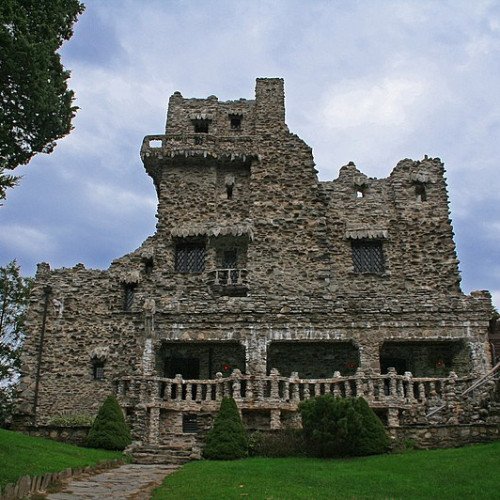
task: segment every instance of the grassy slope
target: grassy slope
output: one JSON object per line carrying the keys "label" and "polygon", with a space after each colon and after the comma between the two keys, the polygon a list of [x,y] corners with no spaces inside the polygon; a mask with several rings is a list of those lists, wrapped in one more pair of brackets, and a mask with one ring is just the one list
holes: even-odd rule
{"label": "grassy slope", "polygon": [[53,472],[75,467],[81,467],[95,464],[99,462],[123,457],[122,453],[83,448],[46,439],[31,437],[15,432],[0,429],[0,488],[24,475],[39,475],[49,472]]}
{"label": "grassy slope", "polygon": [[499,498],[500,484],[500,442],[472,446],[456,449],[417,451],[399,454],[369,457],[346,460],[325,460],[301,458],[271,459],[255,458],[231,462],[206,461],[190,463],[164,481],[162,487],[155,492],[154,499],[239,499],[243,498],[260,499],[355,499],[391,498],[488,499]]}

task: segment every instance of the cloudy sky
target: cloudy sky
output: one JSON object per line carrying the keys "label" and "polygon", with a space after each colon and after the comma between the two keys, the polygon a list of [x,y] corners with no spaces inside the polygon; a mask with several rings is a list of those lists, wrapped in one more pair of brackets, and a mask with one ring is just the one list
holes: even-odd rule
{"label": "cloudy sky", "polygon": [[107,268],[112,260],[136,248],[155,228],[156,195],[151,181],[144,171],[138,153],[144,135],[164,132],[167,99],[177,89],[186,97],[206,97],[214,93],[222,100],[253,97],[255,77],[284,77],[288,126],[312,147],[321,180],[335,179],[341,166],[352,160],[367,176],[386,177],[401,158],[439,157],[445,161],[463,290],[489,289],[500,307],[500,18],[500,1],[351,0],[311,1],[161,0],[86,0],[86,10],[75,27],[75,35],[62,49],[63,64],[72,72],[71,84],[79,107],[72,134],[61,140],[52,155],[40,155],[18,171],[24,175],[21,185],[10,191],[0,214],[0,266],[16,257],[25,274],[33,274],[37,262],[48,261],[54,267],[70,267],[82,261],[87,267]]}

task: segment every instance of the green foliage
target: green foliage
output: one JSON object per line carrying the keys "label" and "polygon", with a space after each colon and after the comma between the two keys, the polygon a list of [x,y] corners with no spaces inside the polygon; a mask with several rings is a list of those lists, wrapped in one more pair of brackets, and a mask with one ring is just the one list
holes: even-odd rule
{"label": "green foliage", "polygon": [[356,456],[377,454],[387,452],[389,445],[389,439],[381,422],[371,409],[363,398],[336,398],[331,395],[325,395],[302,402],[299,408],[301,413],[305,438],[313,455],[321,457]]}
{"label": "green foliage", "polygon": [[71,121],[77,108],[72,106],[73,92],[66,87],[70,73],[63,68],[58,51],[62,44],[72,36],[72,26],[85,7],[77,0],[1,0],[0,5],[0,200],[6,186],[12,183],[12,179],[4,175],[3,169],[12,169],[19,165],[28,163],[34,154],[41,152],[50,153],[55,145],[55,140],[69,133],[71,129]]}
{"label": "green foliage", "polygon": [[99,411],[89,432],[86,443],[88,447],[99,448],[110,450],[124,450],[131,442],[130,432],[124,418],[123,413],[115,397],[113,396],[108,396]]}
{"label": "green foliage", "polygon": [[389,454],[343,460],[325,460],[314,458],[251,458],[237,461],[221,463],[209,461],[197,461],[186,464],[174,474],[168,475],[160,488],[153,493],[152,499],[182,500],[202,498],[206,500],[235,499],[312,499],[316,500],[375,499],[428,499],[435,498],[440,500],[473,499],[498,499],[498,458],[500,454],[500,441],[492,443],[450,449],[413,451],[395,455]]}
{"label": "green foliage", "polygon": [[68,414],[66,415],[59,415],[53,418],[49,421],[49,425],[59,426],[64,427],[68,427],[91,426],[94,421],[94,417],[86,414]]}
{"label": "green foliage", "polygon": [[32,282],[31,278],[25,278],[20,275],[20,269],[15,260],[0,269],[0,426],[4,426],[11,416],[15,394],[14,384],[18,376],[20,365],[20,356],[24,333],[24,325]]}
{"label": "green foliage", "polygon": [[14,483],[19,477],[27,475],[34,476],[63,470],[69,468],[76,468],[90,466],[104,461],[127,458],[120,452],[116,452],[84,448],[43,438],[29,436],[16,432],[0,429],[0,488],[9,483]]}
{"label": "green foliage", "polygon": [[248,456],[248,443],[245,429],[243,425],[234,399],[230,398],[223,398],[219,412],[215,419],[213,427],[208,433],[203,454],[205,458],[216,460],[232,460],[242,458]]}
{"label": "green foliage", "polygon": [[255,456],[275,458],[297,456],[304,456],[306,453],[306,443],[304,439],[303,432],[299,429],[284,429],[270,432],[254,432],[249,437],[249,455]]}

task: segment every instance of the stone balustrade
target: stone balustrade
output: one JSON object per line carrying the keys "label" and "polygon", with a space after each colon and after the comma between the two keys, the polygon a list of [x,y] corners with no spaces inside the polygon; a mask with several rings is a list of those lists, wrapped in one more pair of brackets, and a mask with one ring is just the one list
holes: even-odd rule
{"label": "stone balustrade", "polygon": [[319,379],[301,379],[297,372],[288,377],[283,377],[274,368],[269,375],[246,375],[235,369],[229,377],[224,377],[219,373],[215,379],[207,380],[185,380],[179,375],[174,378],[150,377],[126,377],[116,381],[116,391],[122,405],[127,406],[141,404],[179,410],[201,408],[208,411],[217,409],[220,401],[223,397],[233,397],[241,409],[261,408],[296,411],[300,402],[316,396],[327,394],[343,397],[364,397],[373,408],[409,408],[417,406],[428,408],[436,407],[454,399],[456,395],[467,387],[471,379],[458,378],[454,372],[445,378],[414,377],[410,372],[400,375],[391,369],[387,375],[366,374],[358,370],[356,374],[351,376],[343,376],[336,371],[331,378]]}

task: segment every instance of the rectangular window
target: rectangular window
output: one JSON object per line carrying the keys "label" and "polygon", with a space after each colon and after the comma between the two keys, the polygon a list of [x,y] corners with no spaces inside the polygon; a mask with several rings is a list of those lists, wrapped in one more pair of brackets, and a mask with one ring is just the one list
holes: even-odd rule
{"label": "rectangular window", "polygon": [[195,414],[183,414],[183,433],[194,433],[198,432],[198,426],[197,415]]}
{"label": "rectangular window", "polygon": [[93,365],[93,379],[96,380],[103,380],[104,378],[104,363],[100,362],[95,362]]}
{"label": "rectangular window", "polygon": [[354,240],[351,242],[352,248],[352,255],[354,271],[358,273],[383,273],[385,269],[382,242],[369,240]]}
{"label": "rectangular window", "polygon": [[129,283],[124,285],[124,297],[123,310],[126,311],[130,311],[133,305],[135,292],[136,284],[131,284]]}
{"label": "rectangular window", "polygon": [[200,273],[204,271],[205,261],[205,246],[199,243],[197,244],[180,244],[176,246],[175,253],[175,271],[182,273]]}

